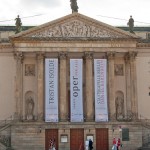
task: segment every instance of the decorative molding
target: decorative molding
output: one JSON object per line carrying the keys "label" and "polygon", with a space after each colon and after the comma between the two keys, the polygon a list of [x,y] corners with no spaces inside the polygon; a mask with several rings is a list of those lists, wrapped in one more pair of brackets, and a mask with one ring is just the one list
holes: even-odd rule
{"label": "decorative molding", "polygon": [[9,43],[10,44],[0,44],[0,49],[7,49],[5,48],[13,49],[13,45]]}
{"label": "decorative molding", "polygon": [[33,64],[25,64],[25,76],[35,76],[35,65]]}
{"label": "decorative molding", "polygon": [[137,47],[139,48],[143,48],[148,47],[149,48],[150,47],[150,43],[137,43]]}
{"label": "decorative molding", "polygon": [[115,64],[114,69],[114,74],[117,76],[123,76],[124,74],[124,68],[123,64]]}

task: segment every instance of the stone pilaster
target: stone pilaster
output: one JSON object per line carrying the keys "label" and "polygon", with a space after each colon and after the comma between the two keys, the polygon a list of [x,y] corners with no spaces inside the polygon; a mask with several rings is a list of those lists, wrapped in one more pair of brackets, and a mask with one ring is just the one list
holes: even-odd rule
{"label": "stone pilaster", "polygon": [[16,85],[15,88],[15,109],[14,118],[17,119],[22,119],[23,117],[23,88],[22,90],[23,84],[22,86],[23,82],[22,78],[23,76],[23,54],[20,52],[16,52],[14,55],[14,56],[16,60],[16,70],[15,85]]}
{"label": "stone pilaster", "polygon": [[115,106],[115,90],[114,75],[114,64],[115,52],[107,52],[108,64],[108,97],[109,101],[108,99],[109,104],[108,102],[109,108],[109,118],[110,120],[114,120],[116,119],[115,116],[116,111]]}
{"label": "stone pilaster", "polygon": [[126,113],[127,117],[131,117],[132,113],[131,108],[131,81],[130,83],[131,79],[131,75],[130,72],[131,74],[130,61],[129,54],[126,54],[125,57],[125,71],[126,85]]}
{"label": "stone pilaster", "polygon": [[59,84],[59,93],[60,97],[59,101],[60,117],[60,121],[64,121],[68,120],[68,109],[67,94],[67,77],[66,70],[67,72],[66,64],[67,66],[66,62],[67,63],[66,57],[67,59],[67,53],[65,52],[61,52],[59,53],[60,65],[60,69],[59,73],[60,71],[59,79],[60,77]]}
{"label": "stone pilaster", "polygon": [[43,119],[44,115],[44,54],[42,53],[38,53],[37,56],[37,103],[38,115],[37,113],[38,118],[36,118],[40,121],[42,121],[44,118]]}
{"label": "stone pilaster", "polygon": [[137,94],[137,83],[136,68],[136,60],[137,52],[129,52],[130,64],[130,69],[131,67],[130,74],[131,90],[131,106],[132,116],[134,120],[136,120],[138,116],[138,109]]}
{"label": "stone pilaster", "polygon": [[85,84],[86,82],[85,87],[85,91],[86,107],[86,115],[85,117],[86,121],[93,121],[94,117],[94,106],[93,106],[94,104],[93,99],[94,101],[93,96],[93,53],[91,52],[85,52]]}

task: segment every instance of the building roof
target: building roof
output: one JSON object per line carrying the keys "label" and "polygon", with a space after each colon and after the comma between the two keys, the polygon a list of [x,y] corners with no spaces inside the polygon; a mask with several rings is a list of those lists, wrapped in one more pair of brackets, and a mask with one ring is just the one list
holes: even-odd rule
{"label": "building roof", "polygon": [[[14,26],[0,26],[0,31],[14,31],[15,32],[16,31],[16,27]],[[23,27],[23,31],[27,30],[36,26],[23,26],[22,29]]]}
{"label": "building roof", "polygon": [[[150,32],[150,26],[141,26],[137,27],[134,27],[134,31],[136,32],[140,31],[138,32]],[[3,26],[5,25],[1,26],[0,24],[0,31],[15,31],[16,29],[16,27],[14,26],[7,26],[9,25]],[[125,31],[129,31],[129,27],[125,26],[117,26],[115,27]],[[35,26],[22,26],[23,30],[24,31],[30,29],[34,27],[37,27]]]}

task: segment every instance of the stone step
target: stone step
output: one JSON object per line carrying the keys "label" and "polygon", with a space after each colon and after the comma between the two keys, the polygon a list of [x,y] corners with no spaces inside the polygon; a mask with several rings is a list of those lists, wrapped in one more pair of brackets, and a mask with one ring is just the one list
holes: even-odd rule
{"label": "stone step", "polygon": [[140,147],[142,148],[138,148],[138,150],[150,150],[150,147]]}

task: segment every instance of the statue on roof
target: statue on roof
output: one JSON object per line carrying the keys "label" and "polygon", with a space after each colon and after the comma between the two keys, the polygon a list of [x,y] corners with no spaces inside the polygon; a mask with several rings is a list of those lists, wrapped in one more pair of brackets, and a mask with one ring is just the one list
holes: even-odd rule
{"label": "statue on roof", "polygon": [[22,31],[22,23],[20,17],[19,19],[19,14],[15,20],[17,22],[15,23],[16,27],[16,33],[15,31],[16,34]]}
{"label": "statue on roof", "polygon": [[71,4],[69,5],[71,5],[72,13],[77,12],[78,12],[78,8],[79,8],[77,5],[77,0],[70,0]]}
{"label": "statue on roof", "polygon": [[131,15],[130,18],[127,24],[129,27],[129,29],[130,33],[134,33],[133,29],[134,27],[134,20]]}

